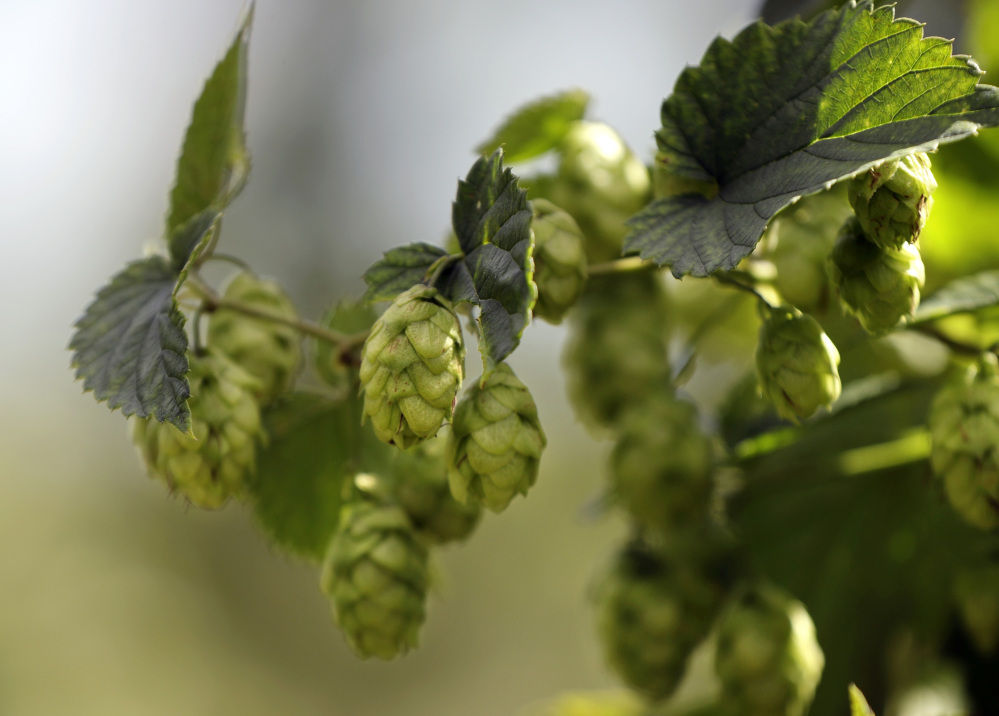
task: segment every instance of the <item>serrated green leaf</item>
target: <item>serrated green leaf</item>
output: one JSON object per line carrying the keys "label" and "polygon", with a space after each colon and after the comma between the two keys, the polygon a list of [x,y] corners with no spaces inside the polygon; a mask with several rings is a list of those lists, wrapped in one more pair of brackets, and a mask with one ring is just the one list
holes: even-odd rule
{"label": "serrated green leaf", "polygon": [[248,490],[253,500],[253,511],[260,526],[275,543],[291,553],[316,561],[321,560],[337,524],[342,500],[344,482],[352,473],[352,461],[360,425],[353,399],[334,404],[318,396],[302,393],[293,393],[263,414],[270,441],[258,456],[256,473],[248,481]]}
{"label": "serrated green leaf", "polygon": [[994,306],[999,305],[999,271],[992,270],[955,280],[940,289],[923,301],[916,311],[910,324],[916,324],[934,320],[961,313],[966,313]]}
{"label": "serrated green leaf", "polygon": [[173,294],[177,275],[163,256],[152,256],[130,264],[102,288],[77,323],[69,347],[74,351],[72,362],[77,378],[84,380],[84,391],[92,391],[97,401],[106,401],[111,409],[121,408],[123,415],[151,416],[173,424],[186,433],[189,428],[190,415],[187,405],[190,389],[187,379],[188,363],[186,355],[188,340],[184,328],[185,319]]}
{"label": "serrated green leaf", "polygon": [[195,104],[177,167],[175,184],[171,192],[166,234],[169,238],[170,255],[175,265],[184,265],[193,247],[178,230],[199,214],[210,208],[222,210],[234,199],[245,183],[250,167],[250,158],[245,142],[244,117],[245,110],[248,44],[253,15],[252,3],[226,54],[216,67]]}
{"label": "serrated green leaf", "polygon": [[460,182],[452,213],[454,230],[465,256],[463,260],[445,267],[433,285],[454,303],[468,302],[478,306],[479,348],[483,358],[486,376],[517,347],[521,336],[528,323],[538,293],[534,282],[532,211],[524,190],[518,187],[518,178],[502,165],[503,150],[498,150],[489,157],[482,157],[473,166],[465,180]]}
{"label": "serrated green leaf", "polygon": [[475,151],[486,156],[503,147],[508,164],[531,159],[555,148],[566,134],[573,122],[582,119],[585,114],[590,98],[588,93],[578,88],[538,99],[521,107],[505,120],[490,139],[479,145]]}
{"label": "serrated green leaf", "polygon": [[772,28],[758,21],[731,40],[716,39],[699,66],[685,69],[662,108],[662,127],[656,134],[661,163],[681,178],[717,183],[718,193],[712,197],[689,194],[657,200],[629,221],[632,232],[625,240],[625,249],[670,267],[674,275],[704,276],[733,268],[754,249],[768,222],[778,211],[804,195],[812,194],[884,160],[936,148],[940,144],[971,136],[981,127],[999,124],[999,88],[977,84],[982,72],[968,57],[951,55],[950,41],[922,37],[922,25],[911,20],[894,18],[892,7],[872,9],[872,2],[851,3],[823,14],[810,23],[792,20]]}
{"label": "serrated green leaf", "polygon": [[415,243],[407,246],[399,247],[386,252],[381,260],[372,265],[365,273],[363,277],[368,286],[364,299],[371,301],[393,300],[397,295],[424,281],[433,265],[448,254],[442,249],[426,243]]}
{"label": "serrated green leaf", "polygon": [[850,684],[848,689],[849,691],[849,698],[851,710],[851,716],[875,716],[874,713],[860,689],[854,684]]}

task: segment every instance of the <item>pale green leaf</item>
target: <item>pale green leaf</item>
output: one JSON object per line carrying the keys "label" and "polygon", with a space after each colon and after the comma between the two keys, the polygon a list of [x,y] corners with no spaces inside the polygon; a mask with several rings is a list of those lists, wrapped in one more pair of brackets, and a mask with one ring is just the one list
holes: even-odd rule
{"label": "pale green leaf", "polygon": [[588,93],[578,88],[540,98],[519,108],[499,127],[491,138],[478,146],[476,152],[483,155],[491,155],[496,149],[503,148],[507,163],[515,163],[534,158],[557,147],[574,122],[582,119],[585,114],[590,98]]}
{"label": "pale green leaf", "polygon": [[72,361],[78,379],[83,379],[85,390],[92,391],[97,401],[106,401],[111,409],[121,408],[123,414],[150,417],[169,422],[186,432],[191,421],[187,404],[190,388],[185,376],[188,371],[187,349],[188,341],[184,328],[185,321],[173,293],[177,276],[164,256],[153,256],[130,264],[102,288],[77,323],[69,347],[74,351]]}
{"label": "pale green leaf", "polygon": [[875,716],[874,713],[860,689],[854,684],[849,684],[849,698],[851,710],[851,716]]}
{"label": "pale green leaf", "polygon": [[930,321],[956,314],[972,312],[981,309],[999,305],[999,269],[979,273],[956,280],[943,287],[922,302],[916,311],[910,324]]}
{"label": "pale green leaf", "polygon": [[657,200],[633,218],[624,249],[671,267],[673,274],[702,276],[733,268],[754,249],[771,217],[800,197],[817,192],[887,159],[904,156],[973,135],[981,127],[999,124],[999,89],[977,83],[983,73],[968,57],[951,55],[950,41],[922,37],[922,25],[911,20],[894,18],[892,7],[873,9],[870,0],[857,4],[852,0],[839,10],[827,11],[808,24],[796,19],[771,27],[757,21],[730,41],[720,38],[712,44],[699,66],[685,69],[662,108],[662,128],[656,133],[660,164],[681,178],[717,184],[716,195],[688,194]]}

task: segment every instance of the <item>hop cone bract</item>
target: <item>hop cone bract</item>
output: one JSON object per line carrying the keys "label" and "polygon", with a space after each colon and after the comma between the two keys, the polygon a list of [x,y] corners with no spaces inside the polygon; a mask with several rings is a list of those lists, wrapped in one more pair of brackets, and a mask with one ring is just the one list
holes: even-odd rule
{"label": "hop cone bract", "polygon": [[920,290],[925,280],[925,271],[918,249],[913,244],[903,243],[897,248],[885,248],[875,244],[865,238],[856,219],[852,217],[844,226],[831,255],[830,274],[844,307],[856,317],[867,332],[876,335],[894,328],[903,318],[912,316],[920,301]]}
{"label": "hop cone bract", "polygon": [[707,635],[723,599],[726,585],[720,584],[708,568],[694,560],[676,560],[649,546],[635,543],[630,545],[617,555],[613,568],[600,586],[597,605],[598,628],[606,660],[627,685],[653,700],[665,699],[671,695],[683,677],[690,654]]}
{"label": "hop cone bract", "polygon": [[804,606],[781,590],[771,586],[761,586],[744,592],[725,612],[719,623],[715,666],[723,687],[723,698],[733,704],[737,713],[758,716],[803,716],[811,703],[824,666],[824,655],[816,639],[814,625]]}
{"label": "hop cone bract", "polygon": [[538,297],[534,309],[534,315],[554,324],[560,323],[568,311],[578,300],[583,290],[587,275],[587,267],[584,236],[572,216],[544,199],[534,199],[532,203],[534,210],[533,228],[535,237],[534,259],[535,263],[534,280],[538,287]]}
{"label": "hop cone bract", "polygon": [[628,230],[624,222],[644,206],[651,197],[651,181],[648,170],[614,129],[603,123],[577,121],[563,138],[560,148],[561,158],[556,180],[552,183],[547,198],[570,213],[577,222],[588,240],[587,245],[588,258],[594,262],[611,260],[620,256],[623,240]]}
{"label": "hop cone bract", "polygon": [[472,386],[458,404],[447,443],[448,474],[452,493],[459,502],[479,502],[492,511],[499,512],[505,509],[516,494],[525,494],[536,481],[541,454],[546,444],[546,439],[538,418],[536,405],[527,388],[506,364],[502,362],[482,384]]}
{"label": "hop cone bract", "polygon": [[[257,319],[232,310],[220,309],[211,314],[208,324],[208,344],[212,349],[223,352],[261,382],[257,399],[265,405],[287,390],[301,361],[300,336],[294,328],[274,322]],[[247,272],[235,275],[225,290],[224,299],[248,305],[287,319],[297,319],[297,314],[289,297],[276,282],[259,278]]]}
{"label": "hop cone bract", "polygon": [[886,249],[898,248],[905,243],[914,243],[918,238],[924,226],[933,202],[931,195],[937,185],[932,173],[929,157],[924,153],[919,153],[896,160],[890,160],[878,165],[849,181],[847,187],[849,200],[866,236],[873,242]]}
{"label": "hop cone bract", "polygon": [[945,386],[936,396],[929,415],[929,425],[932,441],[931,461],[934,472],[942,481],[948,500],[965,521],[983,529],[999,528],[999,452],[995,449],[999,441],[999,369],[992,358],[973,369],[960,382]]}
{"label": "hop cone bract", "polygon": [[615,426],[623,409],[653,392],[669,389],[670,376],[667,355],[668,336],[665,295],[658,276],[650,272],[596,278],[590,281],[577,308],[570,317],[572,328],[564,356],[569,394],[581,419],[590,426],[607,427]]}
{"label": "hop cone bract", "polygon": [[829,406],[838,398],[841,391],[841,382],[838,372],[839,354],[835,346],[814,319],[790,307],[773,308],[770,318],[762,324],[756,355],[757,373],[762,394],[775,405],[779,415],[792,420],[807,418],[821,406]]}
{"label": "hop cone bract", "polygon": [[152,418],[133,420],[133,438],[150,473],[181,494],[194,505],[206,508],[219,508],[230,498],[240,496],[243,490],[244,476],[255,468],[256,444],[263,436],[259,408],[255,396],[260,386],[259,381],[221,353],[210,352],[205,355],[191,357],[189,378],[191,389],[190,407],[192,437],[181,432],[171,424],[161,423]]}
{"label": "hop cone bract", "polygon": [[332,602],[334,618],[352,649],[362,658],[375,657],[388,660],[405,653],[418,644],[419,630],[425,618],[425,603],[428,580],[428,550],[417,539],[406,512],[401,507],[360,500],[344,506],[338,528],[325,558],[320,586]]}
{"label": "hop cone bract", "polygon": [[364,345],[361,358],[360,377],[364,398],[364,415],[370,418],[374,432],[382,441],[405,448],[436,435],[443,422],[452,416],[456,394],[463,378],[465,352],[460,326],[450,303],[433,288],[417,285],[400,295],[375,323]]}
{"label": "hop cone bract", "polygon": [[708,511],[712,490],[713,451],[711,441],[699,427],[696,408],[664,391],[634,404],[624,415],[618,440],[611,457],[610,481],[613,491],[624,507],[638,522],[647,527],[664,531],[703,517]]}

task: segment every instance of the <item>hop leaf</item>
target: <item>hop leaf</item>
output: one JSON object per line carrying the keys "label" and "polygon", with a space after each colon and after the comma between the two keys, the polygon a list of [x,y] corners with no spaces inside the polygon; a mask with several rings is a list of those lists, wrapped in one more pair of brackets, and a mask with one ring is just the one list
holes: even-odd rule
{"label": "hop leaf", "polygon": [[924,267],[918,250],[914,245],[902,242],[897,248],[886,248],[867,240],[857,219],[851,218],[844,226],[831,255],[830,266],[831,279],[846,310],[855,315],[868,333],[878,335],[894,328],[903,319],[912,316],[919,303],[920,291],[925,279]]}
{"label": "hop leaf", "polygon": [[418,285],[401,294],[375,323],[363,347],[360,377],[364,398],[364,416],[370,419],[376,435],[384,442],[406,448],[436,435],[444,420],[451,418],[457,392],[463,378],[465,350],[460,326],[450,303],[432,288]]}
{"label": "hop leaf", "polygon": [[711,441],[698,427],[696,409],[690,404],[679,400],[667,393],[657,393],[634,405],[623,416],[620,437],[612,453],[610,477],[612,489],[625,508],[638,522],[647,527],[665,531],[674,526],[686,524],[706,514],[711,496],[713,459]]}
{"label": "hop leaf", "polygon": [[452,493],[459,502],[480,502],[494,512],[502,512],[516,494],[524,494],[536,482],[540,457],[547,441],[538,419],[536,406],[527,388],[504,362],[480,385],[472,386],[458,405],[447,444],[448,473]]}
{"label": "hop leaf", "polygon": [[425,603],[428,579],[427,550],[417,539],[405,511],[399,507],[363,500],[344,506],[337,532],[330,544],[321,576],[321,589],[332,601],[334,618],[352,649],[362,658],[377,657],[388,661],[417,646],[420,628],[425,618]]}
{"label": "hop leaf", "polygon": [[[208,342],[211,347],[224,353],[259,380],[261,386],[257,396],[260,403],[266,405],[288,390],[301,361],[301,346],[299,333],[290,326],[250,317],[238,312],[222,308],[212,314],[208,326]],[[246,271],[235,276],[226,289],[223,299],[244,304],[293,321],[298,317],[290,299],[277,282],[261,279]]]}
{"label": "hop leaf", "polygon": [[756,355],[757,372],[761,393],[776,406],[778,414],[787,419],[797,420],[809,417],[821,406],[829,406],[838,398],[842,387],[838,372],[839,354],[835,346],[814,319],[790,307],[777,307],[762,325]]}
{"label": "hop leaf", "polygon": [[683,676],[690,653],[707,635],[724,596],[724,586],[711,576],[711,565],[685,560],[677,560],[645,545],[636,543],[630,545],[616,556],[612,569],[600,586],[597,607],[598,630],[607,661],[627,685],[653,700],[663,700],[673,693]]}
{"label": "hop leaf", "polygon": [[582,420],[590,426],[607,427],[616,425],[619,415],[626,406],[658,390],[666,389],[670,381],[667,353],[668,334],[664,291],[658,277],[651,273],[601,277],[590,281],[577,308],[570,317],[571,331],[564,355],[570,397]]}
{"label": "hop leaf", "polygon": [[615,259],[620,255],[627,228],[624,222],[643,207],[651,198],[651,181],[648,169],[634,154],[615,130],[603,123],[579,121],[574,123],[562,140],[560,147],[561,157],[556,180],[549,188],[546,197],[570,213],[577,222],[588,240],[587,256],[593,262]]}
{"label": "hop leaf", "polygon": [[929,417],[932,445],[931,463],[935,474],[942,480],[945,492],[952,506],[965,521],[977,527],[990,530],[999,527],[999,454],[995,449],[999,436],[999,370],[993,357],[968,371],[961,381],[944,387],[935,398]]}
{"label": "hop leaf", "polygon": [[182,433],[172,425],[151,419],[136,419],[133,423],[133,439],[151,475],[160,479],[196,506],[207,508],[220,508],[228,499],[242,495],[245,475],[255,467],[256,445],[263,435],[259,409],[255,396],[260,382],[221,353],[210,352],[190,360],[192,430],[190,435]]}
{"label": "hop leaf", "polygon": [[587,275],[587,266],[585,250],[585,238],[572,216],[545,199],[537,199],[532,202],[534,210],[533,228],[535,236],[534,260],[535,264],[534,280],[538,288],[538,298],[534,308],[534,315],[557,325],[582,294]]}
{"label": "hop leaf", "polygon": [[723,698],[736,705],[739,713],[781,716],[803,716],[811,703],[824,666],[824,655],[816,639],[814,625],[803,604],[771,585],[746,590],[726,611],[719,624],[715,666],[723,687]]}
{"label": "hop leaf", "polygon": [[878,165],[852,179],[847,185],[849,201],[867,238],[881,247],[887,249],[898,249],[905,243],[916,243],[923,228],[933,203],[931,194],[937,186],[931,170],[929,157],[921,152],[896,160],[891,160]]}

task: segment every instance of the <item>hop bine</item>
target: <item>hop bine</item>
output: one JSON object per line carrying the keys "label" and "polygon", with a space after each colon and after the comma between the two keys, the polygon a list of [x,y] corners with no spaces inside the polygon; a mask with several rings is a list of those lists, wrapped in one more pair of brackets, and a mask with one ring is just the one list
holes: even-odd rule
{"label": "hop bine", "polygon": [[448,473],[452,493],[458,501],[480,503],[494,512],[502,512],[516,494],[525,494],[537,479],[540,456],[546,444],[546,439],[538,418],[536,405],[528,390],[504,362],[498,366],[481,385],[472,386],[458,405],[447,444]]}
{"label": "hop bine", "polygon": [[375,657],[388,661],[417,646],[420,629],[425,618],[425,603],[428,583],[427,550],[417,538],[406,512],[399,506],[360,499],[344,506],[339,525],[325,558],[320,584],[323,591],[331,599],[335,621],[340,626],[349,645],[362,658]]}
{"label": "hop bine", "polygon": [[370,418],[374,432],[383,441],[405,449],[437,434],[443,422],[452,416],[456,394],[462,382],[465,352],[460,325],[450,303],[433,288],[417,285],[400,295],[375,323],[363,347],[360,371],[361,388],[364,394],[363,416]]}
{"label": "hop bine", "polygon": [[790,307],[773,308],[770,317],[762,324],[756,355],[757,374],[762,395],[774,404],[780,416],[796,421],[811,416],[819,407],[831,405],[841,394],[841,382],[838,372],[839,354],[835,346],[814,319]]}
{"label": "hop bine", "polygon": [[150,418],[133,420],[133,439],[150,473],[198,507],[220,508],[228,499],[242,495],[245,474],[255,468],[256,444],[264,437],[256,396],[260,389],[260,382],[223,354],[210,351],[203,356],[191,356],[189,377],[191,388],[190,408],[192,417],[191,430],[193,436],[182,433],[174,426]]}

